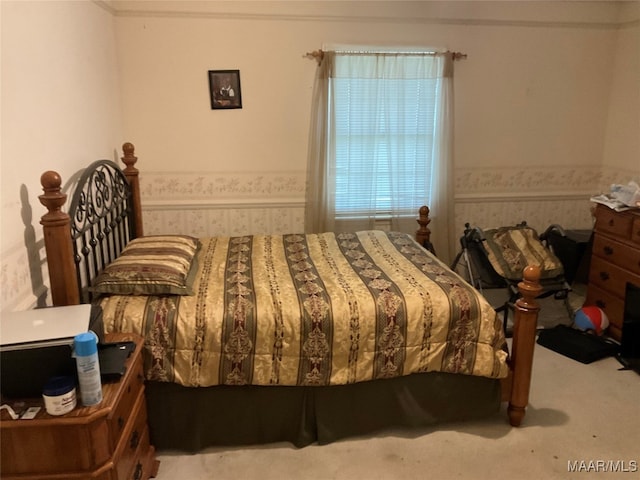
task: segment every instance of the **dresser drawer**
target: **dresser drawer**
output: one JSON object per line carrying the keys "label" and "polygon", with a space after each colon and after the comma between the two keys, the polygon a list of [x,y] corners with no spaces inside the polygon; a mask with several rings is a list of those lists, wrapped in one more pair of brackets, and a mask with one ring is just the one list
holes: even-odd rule
{"label": "dresser drawer", "polygon": [[632,225],[634,217],[630,215],[625,215],[603,206],[599,205],[596,215],[596,219],[595,230],[598,232],[604,232],[622,239],[630,239],[631,237]]}
{"label": "dresser drawer", "polygon": [[131,469],[125,478],[127,480],[145,480],[156,475],[157,468],[155,464],[155,460],[150,461],[149,453],[153,454],[153,448],[150,444],[150,440],[148,428],[145,427],[138,449],[134,457],[134,461]]}
{"label": "dresser drawer", "polygon": [[627,245],[621,243],[602,235],[595,235],[592,253],[597,256],[602,258],[637,275],[640,275],[640,249]]}
{"label": "dresser drawer", "polygon": [[632,274],[632,273],[608,262],[597,256],[593,256],[591,262],[589,280],[589,285],[598,287],[611,293],[621,299],[624,298],[627,282],[636,284],[640,283],[640,276]]}
{"label": "dresser drawer", "polygon": [[635,243],[640,247],[640,217],[636,217],[633,221],[631,235],[631,240]]}
{"label": "dresser drawer", "polygon": [[[592,305],[601,308],[607,316],[610,322],[611,327],[619,331],[621,330],[623,322],[624,308],[624,300],[610,292],[604,290],[590,284],[588,290],[587,299],[586,297],[585,305]],[[620,338],[615,336],[615,331],[613,337]]]}
{"label": "dresser drawer", "polygon": [[128,377],[128,383],[123,388],[122,394],[116,406],[113,414],[110,418],[111,444],[111,448],[115,449],[125,428],[127,422],[134,408],[134,404],[142,391],[144,383],[142,360],[142,356],[137,356],[134,363],[129,367],[131,371]]}
{"label": "dresser drawer", "polygon": [[117,479],[122,480],[132,478],[136,470],[136,465],[142,454],[147,452],[150,444],[147,423],[146,401],[142,391],[137,398],[123,437],[115,453]]}

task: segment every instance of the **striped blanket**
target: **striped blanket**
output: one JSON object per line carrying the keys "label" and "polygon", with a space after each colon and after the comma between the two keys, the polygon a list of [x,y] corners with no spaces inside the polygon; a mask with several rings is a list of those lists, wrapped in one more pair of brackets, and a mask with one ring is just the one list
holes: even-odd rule
{"label": "striped blanket", "polygon": [[106,333],[120,331],[137,333],[145,338],[145,373],[148,380],[172,382],[187,386],[236,385],[338,385],[431,371],[437,371],[498,378],[508,375],[501,324],[494,311],[478,292],[406,234],[374,231],[345,234],[300,234],[202,238],[198,258],[198,273],[191,295],[112,295],[101,298]]}

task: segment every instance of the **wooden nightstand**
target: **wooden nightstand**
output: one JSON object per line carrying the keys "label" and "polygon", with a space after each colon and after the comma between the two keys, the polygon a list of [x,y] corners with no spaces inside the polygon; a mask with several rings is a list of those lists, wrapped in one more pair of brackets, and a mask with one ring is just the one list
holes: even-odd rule
{"label": "wooden nightstand", "polygon": [[4,409],[0,420],[1,470],[2,479],[52,479],[98,479],[102,480],[147,479],[156,475],[159,464],[155,457],[155,449],[150,444],[147,417],[142,359],[142,339],[134,334],[117,334],[106,335],[106,342],[134,341],[137,347],[127,360],[125,373],[118,382],[103,384],[103,400],[98,406],[82,407],[78,397],[78,405],[73,411],[61,416],[52,416],[46,413],[42,399],[24,400],[28,406],[37,405],[42,407],[36,418],[29,420],[12,420]]}

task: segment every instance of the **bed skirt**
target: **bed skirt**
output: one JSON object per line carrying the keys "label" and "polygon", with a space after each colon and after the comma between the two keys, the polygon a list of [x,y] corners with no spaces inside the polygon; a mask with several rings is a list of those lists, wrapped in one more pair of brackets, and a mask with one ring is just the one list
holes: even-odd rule
{"label": "bed skirt", "polygon": [[231,446],[289,442],[300,448],[314,443],[325,444],[346,438],[370,434],[393,428],[416,428],[447,422],[483,418],[495,414],[500,408],[500,381],[482,377],[433,372],[339,386],[304,387],[266,386],[218,386],[202,388],[192,388],[170,383],[148,382],[146,392],[152,444],[158,449],[194,452],[213,446]]}

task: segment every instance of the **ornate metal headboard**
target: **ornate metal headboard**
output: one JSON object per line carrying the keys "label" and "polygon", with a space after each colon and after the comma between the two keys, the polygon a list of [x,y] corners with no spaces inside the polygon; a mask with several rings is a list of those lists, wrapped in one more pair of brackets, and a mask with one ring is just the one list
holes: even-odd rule
{"label": "ornate metal headboard", "polygon": [[40,201],[49,211],[40,219],[43,229],[53,304],[57,306],[91,302],[92,296],[89,287],[93,279],[102,271],[105,266],[118,257],[125,245],[132,239],[143,235],[139,181],[133,144],[127,142],[123,146],[125,169],[121,170],[115,162],[108,160],[101,160],[94,162],[84,170],[76,185],[67,214],[62,209],[68,196],[61,191],[62,180],[58,173],[50,170],[43,173],[40,180],[45,194],[39,196]]}
{"label": "ornate metal headboard", "polygon": [[103,268],[117,257],[129,240],[136,237],[135,223],[132,214],[132,192],[127,179],[116,163],[109,160],[98,160],[90,165],[81,176],[72,197],[68,212],[71,220],[71,231],[81,303],[87,303],[92,297],[88,289],[91,282]]}

